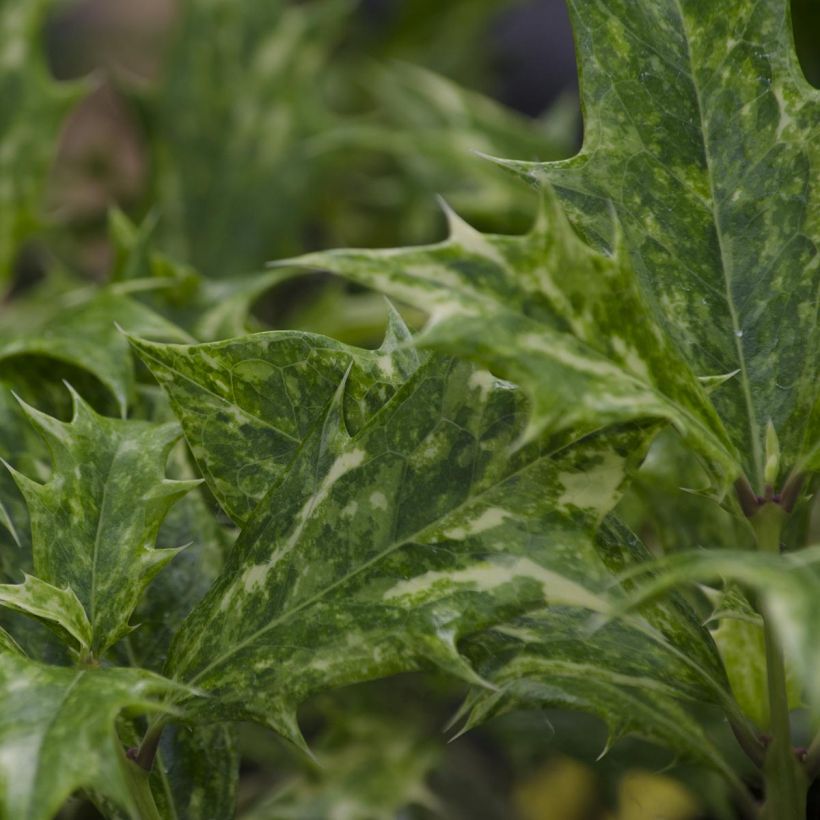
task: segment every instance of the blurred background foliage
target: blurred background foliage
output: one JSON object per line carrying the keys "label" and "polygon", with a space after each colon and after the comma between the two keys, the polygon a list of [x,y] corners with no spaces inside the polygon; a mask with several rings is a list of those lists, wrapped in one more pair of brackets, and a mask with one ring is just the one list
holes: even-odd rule
{"label": "blurred background foliage", "polygon": [[[547,161],[572,155],[580,144],[581,128],[571,34],[563,0],[338,0],[239,2],[232,0],[0,0],[0,455],[31,476],[47,475],[48,456],[10,398],[9,387],[50,413],[67,414],[66,378],[103,412],[162,419],[168,405],[132,360],[114,322],[145,337],[174,341],[208,340],[260,329],[298,327],[364,345],[379,344],[386,314],[382,298],[336,280],[264,268],[266,261],[336,245],[385,246],[437,241],[445,228],[436,193],[483,231],[510,232],[525,230],[537,207],[534,193],[477,154]],[[464,687],[437,677],[417,675],[352,688],[312,701],[300,716],[318,762],[306,760],[257,727],[241,726],[238,816],[247,820],[423,820],[647,820],[733,817],[720,783],[710,774],[658,756],[657,750],[637,740],[620,740],[610,749],[604,726],[587,716],[545,711],[519,711],[448,743],[441,729],[457,709]],[[660,437],[619,511],[658,553],[724,539],[742,543],[749,534],[708,496],[699,467],[672,434]],[[230,527],[214,524],[212,499],[191,494],[166,526],[168,542],[194,544],[153,587],[140,617],[167,632],[203,592],[231,538]],[[0,574],[13,582],[30,566],[26,509],[5,470],[0,487]],[[820,3],[793,0],[796,39],[805,73],[820,82]],[[49,636],[6,612],[3,625],[46,657],[61,662]],[[715,612],[742,611],[742,601],[714,601],[706,593],[693,601],[706,620]],[[64,811],[65,817],[94,817],[91,805],[78,799]],[[144,664],[161,666],[154,646],[133,647]],[[173,461],[180,476],[190,469],[182,451]],[[729,743],[726,727],[715,721],[717,741]],[[806,509],[799,526],[817,526]]]}

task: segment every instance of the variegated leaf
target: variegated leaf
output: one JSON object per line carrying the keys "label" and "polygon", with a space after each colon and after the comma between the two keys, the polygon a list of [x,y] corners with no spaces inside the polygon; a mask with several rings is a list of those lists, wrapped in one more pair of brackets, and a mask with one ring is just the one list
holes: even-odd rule
{"label": "variegated leaf", "polygon": [[611,256],[591,249],[575,235],[553,193],[548,190],[540,218],[528,234],[521,236],[482,235],[450,212],[450,239],[436,245],[408,249],[314,253],[282,263],[330,269],[430,312],[430,321],[417,341],[456,355],[466,355],[526,388],[533,401],[529,437],[541,431],[600,426],[638,419],[663,419],[672,422],[688,442],[710,458],[726,479],[737,474],[738,459],[723,427],[700,384],[657,322],[640,288],[625,247],[618,247]]}
{"label": "variegated leaf", "polygon": [[71,422],[62,422],[23,404],[24,409],[51,449],[54,467],[51,479],[43,485],[14,470],[13,475],[26,500],[31,520],[34,570],[40,579],[56,586],[68,585],[83,605],[91,626],[90,652],[98,656],[130,630],[128,619],[149,582],[179,550],[152,548],[162,520],[173,503],[199,482],[170,480],[164,477],[165,462],[170,448],[180,435],[178,425],[116,420],[99,416],[73,391],[74,414]]}
{"label": "variegated leaf", "polygon": [[0,652],[0,694],[3,704],[0,719],[0,816],[22,820],[51,820],[68,797],[78,789],[89,788],[100,792],[127,810],[133,819],[139,817],[127,784],[126,767],[135,765],[127,761],[114,723],[123,709],[145,714],[163,711],[162,698],[179,692],[177,685],[157,675],[136,669],[73,669],[48,666],[5,652]]}
{"label": "variegated leaf", "polygon": [[799,552],[781,555],[759,552],[724,550],[685,552],[652,561],[628,573],[633,586],[629,598],[629,606],[638,606],[663,594],[673,587],[687,583],[719,581],[724,580],[735,582],[753,593],[760,602],[764,616],[773,624],[788,658],[813,710],[820,711],[820,646],[816,640],[815,626],[820,620],[820,547],[809,547]]}
{"label": "variegated leaf", "polygon": [[764,432],[770,418],[779,434],[784,454],[782,478],[801,455],[815,449],[820,435],[817,366],[820,356],[817,312],[820,224],[820,92],[806,82],[793,49],[788,0],[705,4],[696,0],[590,0],[570,5],[581,69],[585,132],[583,150],[572,159],[554,163],[506,163],[532,180],[553,185],[574,223],[597,247],[613,247],[612,204],[625,233],[625,242],[655,314],[661,318],[699,375],[740,371],[713,398],[743,460],[748,477],[760,493],[764,482]]}
{"label": "variegated leaf", "polygon": [[738,783],[732,767],[698,722],[680,703],[681,699],[699,701],[702,697],[702,685],[691,686],[696,675],[685,657],[663,649],[642,632],[620,623],[611,623],[592,633],[588,611],[558,607],[533,613],[467,640],[464,653],[475,660],[477,670],[498,688],[496,692],[476,689],[462,707],[461,714],[467,717],[464,731],[496,715],[522,706],[553,707],[590,712],[606,722],[609,732],[608,746],[627,734],[639,735],[690,760],[713,767],[732,783]]}
{"label": "variegated leaf", "polygon": [[157,805],[168,817],[190,820],[231,820],[235,819],[239,774],[239,752],[237,746],[235,727],[225,724],[190,726],[179,724],[167,727],[163,734],[152,774],[151,784]]}
{"label": "variegated leaf", "polygon": [[60,589],[33,576],[26,575],[22,584],[8,584],[0,585],[0,607],[4,607],[24,613],[45,623],[56,631],[83,654],[87,653],[90,649],[92,634],[91,626],[82,605],[70,587]]}
{"label": "variegated leaf", "polygon": [[236,523],[244,524],[261,498],[281,479],[285,469],[325,411],[345,372],[350,368],[345,395],[345,421],[354,432],[414,372],[420,356],[408,346],[409,334],[399,315],[391,309],[386,340],[377,352],[347,346],[330,339],[297,332],[262,333],[229,341],[194,346],[164,345],[131,338],[135,349],[167,391],[193,453],[215,496]]}
{"label": "variegated leaf", "polygon": [[200,712],[262,720],[299,743],[295,707],[313,691],[434,664],[473,681],[475,676],[456,648],[459,637],[549,601],[606,609],[605,590],[613,578],[593,543],[597,524],[615,502],[642,431],[592,435],[580,441],[541,442],[510,452],[526,426],[527,409],[519,390],[479,370],[437,358],[419,368],[390,401],[351,437],[344,425],[342,388],[331,401],[323,423],[308,435],[282,479],[257,506],[229,556],[225,572],[182,627],[171,648],[168,672],[213,695],[199,704]]}

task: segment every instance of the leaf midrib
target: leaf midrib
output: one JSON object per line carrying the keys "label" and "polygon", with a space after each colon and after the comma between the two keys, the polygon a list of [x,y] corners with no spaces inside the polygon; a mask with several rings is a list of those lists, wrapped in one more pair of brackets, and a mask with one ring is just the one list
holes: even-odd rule
{"label": "leaf midrib", "polygon": [[753,402],[747,364],[741,340],[743,331],[740,325],[731,290],[731,280],[732,274],[731,257],[726,251],[719,205],[714,186],[714,178],[708,136],[708,127],[701,97],[701,90],[698,86],[690,44],[691,40],[680,0],[673,0],[684,36],[690,78],[698,113],[706,174],[709,187],[709,199],[720,255],[721,269],[727,306],[731,320],[733,340],[739,366],[742,391],[746,406],[756,483],[761,491],[763,475],[762,456],[758,432],[759,427]]}
{"label": "leaf midrib", "polygon": [[293,608],[282,614],[241,641],[235,644],[227,651],[213,660],[187,682],[192,686],[212,669],[217,667],[265,634],[304,609],[309,607],[384,559],[394,552],[421,536],[427,529],[440,526],[442,520],[456,513],[466,506],[477,502],[484,495],[508,480],[523,473],[544,459],[552,458],[570,448],[578,445],[601,432],[597,430],[588,433],[551,451],[544,452],[517,470],[507,474],[474,496],[470,496],[458,505],[447,511],[445,515],[410,534],[403,539],[392,543],[371,559],[353,570]]}

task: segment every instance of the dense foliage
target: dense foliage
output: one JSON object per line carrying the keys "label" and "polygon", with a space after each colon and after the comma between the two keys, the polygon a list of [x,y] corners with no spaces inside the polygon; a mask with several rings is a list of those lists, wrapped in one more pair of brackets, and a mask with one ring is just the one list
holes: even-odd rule
{"label": "dense foliage", "polygon": [[[466,692],[452,725],[465,732],[501,715],[558,708],[596,715],[608,729],[607,747],[634,735],[692,766],[710,811],[780,820],[805,818],[808,787],[820,774],[820,603],[820,545],[812,548],[812,503],[820,461],[818,346],[820,93],[808,84],[794,53],[787,0],[581,2],[570,4],[582,81],[584,147],[567,160],[573,124],[560,109],[536,124],[425,70],[365,63],[340,35],[354,10],[350,3],[186,3],[162,59],[167,82],[144,85],[111,80],[139,117],[152,160],[137,223],[116,209],[106,216],[111,258],[96,283],[78,272],[87,239],[51,166],[58,127],[91,81],[56,82],[49,74],[40,40],[44,3],[0,3],[0,60],[6,113],[0,121],[0,280],[8,293],[0,320],[0,452],[9,468],[0,481],[0,817],[47,820],[79,794],[106,817],[235,817],[239,758],[281,760],[257,723],[299,748],[301,773],[242,806],[243,817],[328,817],[463,816],[427,783],[444,755],[432,731],[440,711]],[[353,285],[312,285],[313,306],[283,320],[276,303],[309,270],[338,273]],[[433,2],[400,29],[417,52],[449,48]],[[318,251],[260,266],[300,251],[318,234],[320,245],[400,241],[398,249]],[[446,194],[447,239],[422,246],[437,224],[427,203],[436,186]],[[451,20],[486,21],[493,3],[452,3]],[[425,671],[370,690],[343,687]],[[533,732],[508,730],[507,743],[527,747]],[[308,761],[314,751],[326,763],[322,782]],[[478,160],[466,148],[517,159]],[[301,328],[264,330],[265,317]],[[315,724],[304,737],[305,703]],[[382,324],[383,342],[366,346]]]}

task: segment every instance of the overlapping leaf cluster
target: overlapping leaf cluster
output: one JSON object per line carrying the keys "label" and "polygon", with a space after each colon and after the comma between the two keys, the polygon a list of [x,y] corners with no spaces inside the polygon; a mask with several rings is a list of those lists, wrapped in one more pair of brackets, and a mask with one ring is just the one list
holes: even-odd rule
{"label": "overlapping leaf cluster", "polygon": [[[34,820],[50,817],[79,789],[110,816],[231,817],[236,796],[238,741],[226,722],[254,720],[306,750],[297,710],[318,692],[430,668],[470,687],[458,717],[463,731],[520,706],[582,710],[603,718],[612,740],[633,733],[719,773],[740,801],[750,802],[739,774],[694,703],[723,714],[754,764],[761,765],[769,715],[764,682],[744,688],[742,641],[761,651],[760,616],[777,632],[792,669],[792,702],[820,710],[818,549],[807,549],[808,501],[818,462],[817,236],[818,94],[804,82],[791,49],[784,0],[714,7],[674,0],[623,5],[591,0],[572,8],[584,82],[585,144],[576,158],[552,163],[502,162],[541,186],[541,213],[526,235],[482,234],[447,209],[451,235],[436,245],[389,250],[315,252],[245,279],[201,278],[187,263],[231,264],[224,237],[233,234],[252,256],[266,246],[242,241],[248,211],[230,204],[245,195],[251,211],[287,156],[259,133],[288,142],[288,107],[239,111],[194,68],[212,57],[206,32],[225,15],[224,61],[242,54],[254,63],[249,99],[280,99],[285,44],[302,43],[346,8],[269,7],[271,27],[217,2],[197,6],[172,58],[203,82],[190,92],[216,140],[227,120],[215,197],[200,198],[213,170],[185,150],[202,120],[174,119],[160,177],[182,209],[168,221],[184,265],[154,248],[151,218],[137,228],[118,212],[110,219],[116,259],[110,284],[80,290],[57,266],[0,324],[0,447],[10,469],[0,481],[0,696],[0,814]],[[415,337],[393,307],[382,346],[368,350],[304,330],[244,334],[252,301],[306,267],[332,270],[430,315]],[[334,769],[338,794],[382,817],[412,802],[438,808],[422,781],[436,755],[427,744],[407,742],[388,749],[408,774],[383,794],[351,758]],[[456,96],[471,129],[536,146],[536,136],[483,100],[456,92],[437,78],[406,71],[403,78],[422,99]],[[791,515],[783,555],[753,551],[759,518],[775,508]],[[294,799],[326,812],[326,797],[305,781],[259,802],[248,817],[286,809]],[[681,523],[676,492],[689,479],[705,483],[691,496],[698,521]],[[383,128],[361,123],[328,140],[383,140]],[[158,123],[175,115],[174,84],[154,104]],[[452,140],[452,123],[423,134],[431,150]],[[389,132],[398,154],[412,160],[404,134]],[[657,560],[626,520],[668,555]],[[286,235],[290,223],[279,207],[268,216]],[[673,588],[693,581],[706,586],[687,598]],[[317,64],[300,63],[310,82]],[[489,203],[500,190],[483,185]]]}

